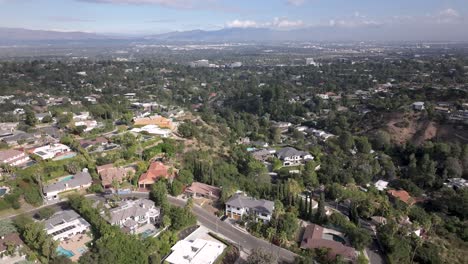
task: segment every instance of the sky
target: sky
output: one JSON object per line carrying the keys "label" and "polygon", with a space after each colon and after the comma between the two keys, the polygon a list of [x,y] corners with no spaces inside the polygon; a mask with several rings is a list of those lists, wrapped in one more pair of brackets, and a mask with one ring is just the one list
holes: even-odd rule
{"label": "sky", "polygon": [[77,31],[112,34],[124,34],[129,35],[148,34],[199,29],[206,30],[215,30],[225,28],[269,28],[279,30],[286,30],[311,27],[340,27],[359,28],[397,25],[401,28],[429,29],[442,26],[462,32],[468,24],[468,0],[0,0],[0,27],[69,31]]}

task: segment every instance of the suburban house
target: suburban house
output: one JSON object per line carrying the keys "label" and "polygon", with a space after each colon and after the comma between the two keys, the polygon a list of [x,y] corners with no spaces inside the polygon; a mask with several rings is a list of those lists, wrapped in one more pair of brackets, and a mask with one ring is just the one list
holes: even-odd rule
{"label": "suburban house", "polygon": [[104,216],[109,223],[113,225],[116,225],[130,232],[130,233],[134,233],[138,227],[147,224],[154,224],[158,222],[160,217],[160,208],[156,207],[153,201],[146,199],[139,199],[137,200],[126,200],[120,203],[120,205],[116,207],[109,210],[109,214]]}
{"label": "suburban house", "polygon": [[134,125],[137,126],[155,125],[161,128],[166,128],[171,130],[175,129],[175,125],[171,120],[158,115],[153,115],[155,116],[146,117],[134,118]]}
{"label": "suburban house", "polygon": [[412,197],[410,195],[407,191],[403,190],[390,190],[386,193],[394,200],[399,200],[409,205],[412,205],[416,203],[415,199]]}
{"label": "suburban house", "polygon": [[62,144],[56,143],[58,144],[50,144],[37,148],[35,148],[32,152],[32,154],[34,154],[38,156],[42,159],[44,160],[48,159],[52,159],[63,154],[71,152],[71,149],[67,146]]}
{"label": "suburban house", "polygon": [[138,184],[140,188],[144,188],[144,189],[150,186],[156,182],[158,180],[162,178],[165,179],[172,180],[175,175],[173,171],[172,173],[172,168],[170,168],[162,163],[162,162],[157,161],[152,163],[147,171],[141,175],[138,181]]}
{"label": "suburban house", "polygon": [[16,253],[24,244],[20,237],[18,233],[14,232],[11,233],[7,234],[6,234],[0,237],[0,263],[10,263],[7,254],[9,247],[12,246],[14,247],[14,252],[11,253]]}
{"label": "suburban house", "polygon": [[421,111],[425,109],[425,103],[423,102],[415,102],[412,104],[412,108],[417,111]]}
{"label": "suburban house", "polygon": [[0,151],[0,164],[7,164],[10,166],[15,166],[13,167],[26,165],[27,163],[31,161],[28,155],[27,155],[22,151],[21,151],[10,149],[11,150]]}
{"label": "suburban house", "polygon": [[151,135],[155,135],[160,136],[164,138],[166,138],[170,136],[172,132],[170,129],[163,129],[156,125],[146,125],[140,128],[134,128],[130,130],[131,132],[138,133],[143,133],[141,132],[147,133]]}
{"label": "suburban house", "polygon": [[48,219],[44,221],[46,232],[53,237],[54,240],[62,240],[66,238],[72,237],[78,234],[86,232],[91,225],[73,210],[64,210],[56,213]]}
{"label": "suburban house", "polygon": [[185,193],[187,196],[196,198],[200,197],[208,199],[215,201],[219,200],[221,196],[221,189],[217,187],[198,182],[193,182],[190,187],[185,188]]}
{"label": "suburban house", "polygon": [[98,127],[98,124],[96,120],[86,120],[82,121],[75,121],[75,127],[79,127],[80,126],[85,127],[83,131],[86,132],[88,132]]}
{"label": "suburban house", "polygon": [[380,191],[384,191],[387,187],[389,183],[388,181],[380,180],[378,180],[374,185],[376,189],[378,189]]}
{"label": "suburban house", "polygon": [[468,181],[462,178],[451,178],[446,180],[448,181],[445,183],[444,184],[445,186],[456,189],[464,188],[468,187]]}
{"label": "suburban house", "polygon": [[92,183],[92,179],[90,174],[88,173],[87,169],[83,169],[83,172],[80,172],[73,176],[65,178],[49,185],[44,186],[43,189],[44,199],[51,200],[58,199],[58,194],[62,192],[73,190],[80,190],[85,189],[90,187]]}
{"label": "suburban house", "polygon": [[334,259],[339,255],[343,257],[347,261],[355,262],[358,255],[355,249],[349,246],[346,246],[346,243],[341,233],[334,230],[325,228],[315,224],[311,224],[306,227],[302,238],[300,247],[303,249],[329,248],[329,258]]}
{"label": "suburban house", "polygon": [[172,252],[164,261],[164,263],[177,264],[210,264],[215,263],[216,259],[221,255],[226,247],[223,243],[197,238],[192,241],[184,240],[179,241],[171,248]]}
{"label": "suburban house", "polygon": [[136,171],[132,168],[128,168],[116,167],[112,164],[107,164],[105,165],[99,166],[97,167],[97,171],[100,176],[102,182],[102,186],[105,188],[111,188],[114,181],[119,184],[123,182],[124,179],[128,177],[129,173]]}
{"label": "suburban house", "polygon": [[108,143],[108,141],[106,138],[102,137],[98,137],[94,139],[84,139],[79,141],[80,146],[85,149],[89,148],[93,146],[104,145]]}
{"label": "suburban house", "polygon": [[309,160],[313,160],[314,158],[310,153],[302,151],[300,151],[292,147],[285,147],[276,152],[276,157],[282,161],[283,162],[283,166],[291,166],[298,165],[305,161]]}
{"label": "suburban house", "polygon": [[259,161],[265,161],[269,158],[273,157],[276,152],[276,150],[272,149],[262,149],[252,152],[252,154],[253,158]]}
{"label": "suburban house", "polygon": [[226,214],[227,216],[236,220],[240,220],[245,215],[253,215],[257,220],[270,221],[274,210],[274,202],[262,199],[258,200],[257,199],[240,194],[234,194],[226,203]]}
{"label": "suburban house", "polygon": [[21,145],[27,143],[33,143],[36,141],[36,137],[32,134],[17,130],[18,131],[13,132],[13,135],[5,137],[2,138],[2,141],[9,145],[7,146],[16,146]]}

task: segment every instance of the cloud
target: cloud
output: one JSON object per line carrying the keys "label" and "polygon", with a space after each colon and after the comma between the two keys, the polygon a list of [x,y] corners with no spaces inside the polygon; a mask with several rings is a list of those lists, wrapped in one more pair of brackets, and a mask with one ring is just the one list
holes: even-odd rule
{"label": "cloud", "polygon": [[77,0],[77,1],[94,3],[117,4],[141,5],[159,5],[165,7],[175,8],[182,9],[192,9],[210,5],[212,4],[216,4],[217,0]]}
{"label": "cloud", "polygon": [[236,20],[238,19],[231,21],[227,22],[227,27],[234,28],[253,28],[260,27],[258,23],[256,21],[250,20]]}
{"label": "cloud", "polygon": [[177,21],[174,19],[154,19],[156,20],[152,20],[144,21],[147,23],[172,23]]}
{"label": "cloud", "polygon": [[94,22],[97,20],[89,19],[79,18],[75,17],[61,16],[51,16],[47,18],[50,20],[61,22]]}
{"label": "cloud", "polygon": [[287,0],[287,4],[295,6],[299,6],[303,5],[306,1],[307,0]]}
{"label": "cloud", "polygon": [[267,28],[286,29],[303,27],[305,25],[303,21],[301,20],[289,20],[286,18],[281,18],[275,17],[272,21],[266,22],[259,22],[252,20],[236,20],[230,21],[226,23],[226,26],[230,28]]}

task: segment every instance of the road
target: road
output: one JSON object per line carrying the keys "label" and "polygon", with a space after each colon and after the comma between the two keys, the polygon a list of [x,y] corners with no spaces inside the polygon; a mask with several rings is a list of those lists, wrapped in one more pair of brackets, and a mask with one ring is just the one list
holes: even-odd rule
{"label": "road", "polygon": [[[197,205],[194,205],[192,210],[200,224],[231,241],[247,254],[251,252],[251,250],[258,248],[263,248],[275,254],[283,262],[294,263],[294,260],[297,255],[292,252],[272,244],[264,240],[255,237],[246,232],[236,228],[232,225],[226,222],[221,221],[218,217],[206,211]],[[56,208],[56,210],[61,210],[67,208],[68,204],[66,200],[62,200],[51,204],[47,204],[23,213],[21,214],[28,214],[34,216],[41,208],[48,207]],[[168,200],[172,205],[182,207],[185,205],[186,201],[168,195]],[[142,192],[135,192],[130,194],[122,195],[120,196],[124,198],[127,197],[149,198],[149,194]],[[105,201],[105,197],[93,194],[90,194],[85,197],[95,200]],[[4,218],[13,218],[18,215],[12,215]]]}
{"label": "road", "polygon": [[[275,254],[281,261],[289,263],[294,263],[295,258],[297,255],[292,252],[272,244],[264,240],[255,237],[247,233],[236,228],[230,224],[222,221],[217,217],[195,204],[192,209],[199,223],[216,233],[235,243],[241,250],[247,253],[256,248],[262,248]],[[172,205],[182,207],[185,205],[186,201],[178,199],[168,195],[168,200]],[[125,196],[143,198],[148,198],[148,193],[136,192]]]}

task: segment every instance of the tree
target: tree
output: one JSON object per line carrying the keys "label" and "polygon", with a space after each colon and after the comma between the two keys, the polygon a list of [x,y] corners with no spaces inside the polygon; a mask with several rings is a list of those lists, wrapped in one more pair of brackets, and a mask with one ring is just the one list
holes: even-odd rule
{"label": "tree", "polygon": [[171,187],[171,195],[176,196],[180,195],[182,192],[184,187],[183,183],[182,183],[177,179],[176,179],[172,182]]}
{"label": "tree", "polygon": [[275,255],[268,252],[265,249],[261,248],[256,248],[258,249],[253,249],[251,253],[248,257],[246,262],[248,263],[246,264],[273,264],[278,263],[278,261]]}
{"label": "tree", "polygon": [[369,154],[372,148],[372,147],[367,138],[368,137],[358,137],[355,141],[357,150],[361,153],[365,154]]}
{"label": "tree", "polygon": [[325,201],[323,191],[320,195],[320,197],[318,203],[318,208],[315,217],[315,221],[319,224],[321,224],[325,222],[327,217],[326,215],[325,206]]}
{"label": "tree", "polygon": [[461,163],[457,158],[453,157],[448,157],[445,162],[444,165],[445,169],[447,172],[448,179],[449,178],[459,178],[462,176],[463,172],[463,168]]}
{"label": "tree", "polygon": [[287,236],[288,240],[292,240],[295,236],[298,228],[299,228],[299,226],[297,218],[295,214],[291,212],[287,212],[279,219],[278,226],[278,230],[280,233],[283,232],[287,234]]}
{"label": "tree", "polygon": [[163,210],[168,207],[167,194],[167,188],[165,183],[161,179],[154,184],[153,185],[150,194],[150,198],[154,201],[156,206],[160,206]]}
{"label": "tree", "polygon": [[380,130],[378,131],[377,131],[373,138],[373,144],[374,148],[381,150],[384,150],[390,147],[391,143],[391,138],[387,131]]}
{"label": "tree", "polygon": [[28,109],[26,109],[25,112],[25,121],[26,125],[33,127],[36,125],[37,121],[37,119],[34,112],[32,110]]}
{"label": "tree", "polygon": [[42,122],[43,123],[51,123],[53,120],[51,116],[49,115],[47,115],[43,117]]}
{"label": "tree", "polygon": [[352,245],[358,250],[362,250],[366,247],[371,243],[372,239],[367,230],[360,228],[354,228],[347,232],[348,236]]}
{"label": "tree", "polygon": [[354,143],[354,138],[350,132],[346,131],[339,136],[339,142],[340,146],[343,151],[347,151],[353,149],[355,142]]}
{"label": "tree", "polygon": [[38,211],[37,215],[40,220],[45,219],[47,219],[52,216],[55,212],[56,211],[52,208],[50,207],[44,207],[46,208],[42,208]]}

